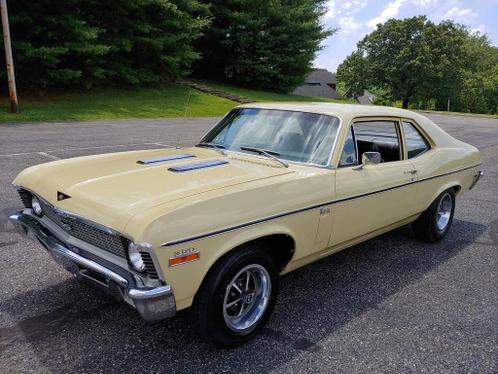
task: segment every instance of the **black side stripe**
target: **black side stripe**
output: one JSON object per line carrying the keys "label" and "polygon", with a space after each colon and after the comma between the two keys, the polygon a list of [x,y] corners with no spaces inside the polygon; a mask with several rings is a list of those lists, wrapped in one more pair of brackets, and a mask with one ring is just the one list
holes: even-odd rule
{"label": "black side stripe", "polygon": [[213,236],[247,227],[286,216],[296,214],[330,205],[341,203],[347,201],[389,191],[394,189],[401,188],[406,186],[423,182],[457,173],[480,166],[482,164],[477,164],[472,166],[430,177],[388,188],[354,196],[331,201],[307,207],[296,210],[267,217],[257,220],[218,230],[192,237],[169,242],[162,244],[161,247],[167,247],[198,240],[208,237]]}

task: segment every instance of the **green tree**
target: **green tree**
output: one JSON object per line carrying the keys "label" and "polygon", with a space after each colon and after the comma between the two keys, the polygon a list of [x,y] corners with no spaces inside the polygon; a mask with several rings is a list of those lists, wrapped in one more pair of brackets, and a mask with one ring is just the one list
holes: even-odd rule
{"label": "green tree", "polygon": [[489,38],[485,35],[478,35],[470,34],[465,42],[466,62],[464,67],[461,72],[462,80],[462,84],[460,88],[457,92],[457,97],[453,106],[453,110],[472,112],[497,113],[498,89],[498,48],[491,45]]}
{"label": "green tree", "polygon": [[208,23],[208,7],[195,0],[83,0],[84,19],[92,20],[92,25],[103,31],[99,34],[99,40],[109,47],[109,51],[105,56],[105,77],[113,82],[130,84],[151,83],[172,80],[187,75],[190,71],[191,64],[199,58],[199,54],[193,49],[193,42],[200,36],[203,29]]}
{"label": "green tree", "polygon": [[333,30],[326,30],[320,20],[325,10],[325,0],[204,0],[210,7],[213,17],[211,26],[197,44],[203,58],[196,65],[196,74],[222,80],[228,80],[239,84],[281,91],[287,91],[300,84],[311,68],[311,64],[317,52],[321,49],[320,42],[328,36],[332,35]]}
{"label": "green tree", "polygon": [[424,91],[418,93],[418,97],[425,101],[430,100],[434,100],[435,109],[446,111],[449,99],[453,109],[457,109],[458,97],[462,87],[465,71],[470,69],[469,64],[469,56],[465,45],[471,36],[468,29],[465,26],[457,24],[451,21],[444,21],[438,25],[432,24],[427,30],[429,39],[431,37],[430,52],[433,63],[432,73],[428,80],[424,81]]}
{"label": "green tree", "polygon": [[348,56],[342,64],[337,68],[337,80],[345,85],[346,95],[355,98],[355,99],[363,95],[364,91],[369,88],[370,85],[368,81],[369,76],[367,60],[363,54],[363,51],[359,50],[354,52]]}
{"label": "green tree", "polygon": [[338,68],[338,79],[346,85],[352,94],[357,95],[367,89],[384,93],[383,101],[401,101],[404,109],[410,105],[415,107],[445,110],[449,99],[452,110],[465,111],[496,112],[496,106],[498,87],[496,77],[498,61],[498,48],[494,47],[486,36],[473,34],[467,27],[446,20],[437,25],[423,16],[400,20],[392,19],[383,24],[379,24],[375,30],[358,43],[357,51],[350,55]]}
{"label": "green tree", "polygon": [[102,30],[89,24],[76,12],[67,11],[79,6],[80,0],[57,1],[43,0],[38,1],[19,0],[10,2],[9,11],[17,82],[20,88],[26,88],[68,85],[85,80],[91,81],[98,79],[103,69],[100,58],[108,52],[110,47],[99,42],[98,37]]}
{"label": "green tree", "polygon": [[18,0],[10,2],[9,7],[17,81],[21,89],[56,87],[80,87],[89,88],[98,83],[129,84],[151,83],[172,80],[188,73],[191,63],[199,57],[193,49],[193,41],[200,36],[202,29],[208,24],[207,7],[196,0],[85,0]]}
{"label": "green tree", "polygon": [[[403,108],[407,108],[411,100],[429,100],[429,94],[437,88],[442,90],[447,88],[445,82],[454,82],[449,78],[455,74],[454,66],[461,60],[463,33],[457,25],[450,23],[443,23],[436,25],[423,16],[419,16],[401,20],[392,19],[383,24],[377,25],[377,29],[358,43],[358,54],[364,58],[347,59],[339,68],[339,72],[347,70],[359,73],[358,80],[367,81],[369,86],[376,86],[384,90],[391,100],[401,100]],[[358,69],[359,63],[367,68]],[[350,75],[349,81],[355,79]]]}

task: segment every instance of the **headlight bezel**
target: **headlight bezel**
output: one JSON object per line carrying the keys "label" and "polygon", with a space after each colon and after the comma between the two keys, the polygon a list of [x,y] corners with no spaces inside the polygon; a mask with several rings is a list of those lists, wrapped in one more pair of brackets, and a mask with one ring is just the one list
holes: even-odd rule
{"label": "headlight bezel", "polygon": [[33,212],[37,217],[41,217],[43,214],[43,209],[39,199],[36,195],[33,194],[31,198],[31,208]]}

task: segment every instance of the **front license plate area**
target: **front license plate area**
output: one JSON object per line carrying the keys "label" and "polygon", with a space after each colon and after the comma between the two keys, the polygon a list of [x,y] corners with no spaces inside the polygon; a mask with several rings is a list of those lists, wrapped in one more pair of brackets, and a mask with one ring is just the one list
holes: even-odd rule
{"label": "front license plate area", "polygon": [[63,267],[68,271],[74,274],[76,274],[80,271],[78,267],[75,263],[64,256],[53,252],[51,252],[51,254],[55,261]]}
{"label": "front license plate area", "polygon": [[35,233],[35,232],[30,229],[25,229],[25,234],[27,237],[27,238],[36,242],[38,239]]}

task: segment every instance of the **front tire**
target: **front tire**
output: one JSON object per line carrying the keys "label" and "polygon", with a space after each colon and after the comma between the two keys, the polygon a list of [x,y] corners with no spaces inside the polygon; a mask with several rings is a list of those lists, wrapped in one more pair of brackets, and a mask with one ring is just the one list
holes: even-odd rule
{"label": "front tire", "polygon": [[435,243],[443,239],[448,232],[451,226],[454,214],[455,206],[455,193],[453,189],[449,189],[440,194],[426,211],[413,223],[413,227],[416,237],[426,242]]}
{"label": "front tire", "polygon": [[252,339],[266,323],[274,307],[278,290],[278,273],[277,268],[271,256],[259,246],[253,245],[237,250],[219,261],[210,271],[197,294],[191,312],[193,325],[198,334],[207,341],[221,347],[230,348],[238,346]]}

